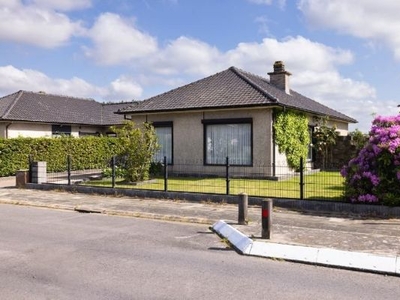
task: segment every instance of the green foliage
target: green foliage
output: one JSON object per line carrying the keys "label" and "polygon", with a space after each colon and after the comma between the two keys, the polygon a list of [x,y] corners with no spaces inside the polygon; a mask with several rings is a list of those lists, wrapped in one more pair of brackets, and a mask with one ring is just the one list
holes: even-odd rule
{"label": "green foliage", "polygon": [[368,141],[369,136],[368,135],[361,132],[360,130],[356,129],[355,130],[349,133],[349,135],[351,138],[351,144],[355,146],[357,151],[357,153],[365,146]]}
{"label": "green foliage", "polygon": [[162,176],[163,174],[164,167],[163,163],[159,162],[151,162],[150,168],[149,172],[151,176]]}
{"label": "green foliage", "polygon": [[0,176],[7,176],[14,175],[17,170],[28,169],[29,156],[31,155],[34,161],[47,161],[47,170],[50,172],[56,172],[65,171],[67,167],[67,155],[71,155],[72,161],[72,170],[80,170],[92,168],[104,168],[108,165],[110,158],[117,153],[121,152],[121,147],[117,139],[108,137],[88,137],[78,138],[63,136],[55,138],[26,138],[0,139]]}
{"label": "green foliage", "polygon": [[300,170],[300,157],[305,161],[307,157],[310,140],[308,128],[308,119],[304,114],[288,110],[276,112],[275,123],[274,121],[275,139],[281,153],[285,153],[287,160],[289,166],[296,170]]}
{"label": "green foliage", "polygon": [[124,159],[123,167],[125,168],[125,180],[129,182],[135,182],[149,179],[149,171],[154,153],[160,148],[157,142],[157,138],[154,127],[148,123],[144,123],[139,128],[133,121],[125,121],[122,127],[112,127],[112,130],[117,134],[117,138],[121,146],[121,150],[119,156]]}
{"label": "green foliage", "polygon": [[337,129],[335,125],[331,127],[327,126],[328,118],[329,117],[319,118],[319,123],[315,130],[313,134],[313,146],[320,155],[321,153],[323,160],[323,169],[326,166],[329,154],[332,154],[332,146],[336,144],[336,141],[339,134],[336,130]]}
{"label": "green foliage", "polygon": [[[125,169],[121,166],[116,166],[115,169],[115,176],[118,178],[125,178],[126,174],[126,173]],[[106,178],[111,178],[112,176],[112,168],[109,167],[102,170],[102,176]]]}

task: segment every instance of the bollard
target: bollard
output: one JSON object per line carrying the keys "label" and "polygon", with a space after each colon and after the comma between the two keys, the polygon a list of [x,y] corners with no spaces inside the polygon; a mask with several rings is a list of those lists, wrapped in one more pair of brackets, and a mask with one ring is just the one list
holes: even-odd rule
{"label": "bollard", "polygon": [[261,215],[262,213],[262,230],[261,237],[265,239],[269,239],[271,238],[272,220],[272,201],[271,199],[267,199],[262,201],[262,210]]}
{"label": "bollard", "polygon": [[241,225],[247,225],[248,223],[248,195],[245,193],[241,193],[240,195],[239,193],[238,206],[238,224]]}

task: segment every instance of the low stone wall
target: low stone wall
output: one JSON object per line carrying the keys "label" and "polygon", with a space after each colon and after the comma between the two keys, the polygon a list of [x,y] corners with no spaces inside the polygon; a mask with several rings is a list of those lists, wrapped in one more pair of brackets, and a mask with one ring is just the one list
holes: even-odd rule
{"label": "low stone wall", "polygon": [[[173,199],[177,200],[196,201],[196,202],[205,201],[221,203],[237,204],[239,197],[234,195],[206,194],[192,193],[170,192],[147,190],[121,189],[116,189],[101,187],[92,187],[71,185],[41,184],[28,183],[25,188],[44,190],[62,190],[81,193],[107,195],[122,195],[131,197],[142,198]],[[277,199],[273,199],[273,206],[312,213],[334,213],[339,215],[348,214],[354,214],[358,216],[386,218],[400,218],[400,207],[390,207],[378,205],[354,204],[341,202],[313,200]],[[255,197],[248,197],[248,205],[260,205],[265,198]]]}

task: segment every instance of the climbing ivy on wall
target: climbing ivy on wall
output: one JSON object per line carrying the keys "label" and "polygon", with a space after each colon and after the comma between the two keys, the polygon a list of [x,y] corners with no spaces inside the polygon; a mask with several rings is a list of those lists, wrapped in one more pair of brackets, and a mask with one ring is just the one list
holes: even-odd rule
{"label": "climbing ivy on wall", "polygon": [[305,114],[288,110],[283,111],[277,111],[275,114],[274,131],[275,129],[275,141],[278,146],[279,152],[285,154],[287,159],[288,166],[296,170],[300,170],[300,158],[306,160],[310,142],[308,127],[308,119]]}

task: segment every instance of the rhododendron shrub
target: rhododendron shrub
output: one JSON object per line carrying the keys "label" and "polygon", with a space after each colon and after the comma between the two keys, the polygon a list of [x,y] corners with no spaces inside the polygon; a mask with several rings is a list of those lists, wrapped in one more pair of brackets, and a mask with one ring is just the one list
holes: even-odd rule
{"label": "rhododendron shrub", "polygon": [[348,164],[342,168],[341,173],[345,180],[345,191],[344,195],[347,200],[354,203],[379,203],[389,205],[400,205],[400,115],[385,117],[379,116],[373,121],[368,142],[361,150],[356,157],[350,160]]}

